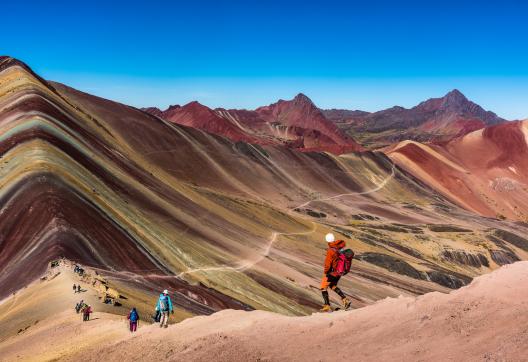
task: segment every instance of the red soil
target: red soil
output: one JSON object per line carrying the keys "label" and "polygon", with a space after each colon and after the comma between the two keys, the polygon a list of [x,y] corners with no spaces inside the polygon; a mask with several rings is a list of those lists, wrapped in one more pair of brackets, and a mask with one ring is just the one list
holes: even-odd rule
{"label": "red soil", "polygon": [[[403,167],[458,204],[483,215],[494,217],[498,215],[524,220],[528,217],[528,207],[526,203],[528,196],[526,185],[528,185],[528,146],[523,128],[526,122],[508,122],[473,132],[461,138],[435,145],[420,146],[412,143],[405,144],[388,151],[389,156]],[[497,184],[508,185],[508,187],[496,188]]]}
{"label": "red soil", "polygon": [[235,141],[242,141],[256,144],[264,142],[245,132],[237,126],[230,122],[225,118],[221,117],[211,109],[195,101],[193,101],[181,107],[172,107],[162,113],[162,118],[171,122],[203,130],[207,132],[223,136]]}

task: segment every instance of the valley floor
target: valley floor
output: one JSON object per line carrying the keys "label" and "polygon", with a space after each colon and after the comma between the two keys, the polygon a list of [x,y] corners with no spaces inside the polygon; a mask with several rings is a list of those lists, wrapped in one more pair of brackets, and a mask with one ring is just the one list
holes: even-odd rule
{"label": "valley floor", "polygon": [[[71,307],[57,314],[51,314],[13,336],[0,335],[0,356],[2,361],[58,360],[97,361],[103,359],[109,361],[134,360],[141,361],[183,360],[194,361],[315,361],[340,360],[376,361],[528,361],[525,347],[528,342],[528,262],[517,262],[475,279],[470,285],[447,294],[435,292],[416,297],[388,298],[370,306],[347,312],[339,312],[301,317],[288,317],[261,311],[250,312],[227,310],[208,316],[189,318],[166,329],[143,323],[136,334],[128,333],[125,317],[103,312],[95,312],[91,321],[83,323]],[[32,301],[42,303],[67,283],[58,277],[48,282],[34,284],[21,293],[32,296]],[[37,304],[20,305],[9,298],[0,305],[0,324],[4,326],[9,314],[24,315],[18,308],[37,308]]]}

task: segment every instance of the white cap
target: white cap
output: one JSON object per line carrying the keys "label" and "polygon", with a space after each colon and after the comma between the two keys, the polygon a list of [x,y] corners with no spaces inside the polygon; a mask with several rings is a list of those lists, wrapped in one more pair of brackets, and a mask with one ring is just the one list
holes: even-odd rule
{"label": "white cap", "polygon": [[328,243],[334,242],[335,240],[334,234],[330,233],[326,234],[325,238]]}
{"label": "white cap", "polygon": [[168,294],[168,290],[165,289],[163,292],[163,294]]}

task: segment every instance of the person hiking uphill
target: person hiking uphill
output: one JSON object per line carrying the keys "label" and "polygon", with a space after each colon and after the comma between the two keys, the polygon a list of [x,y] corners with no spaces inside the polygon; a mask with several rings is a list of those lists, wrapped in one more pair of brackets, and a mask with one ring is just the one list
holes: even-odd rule
{"label": "person hiking uphill", "polygon": [[172,303],[169,295],[168,294],[168,290],[164,290],[162,294],[160,294],[156,307],[156,311],[159,311],[161,315],[160,320],[160,328],[163,327],[167,328],[168,326],[169,312],[173,314],[174,313]]}
{"label": "person hiking uphill", "polygon": [[139,321],[139,315],[135,307],[128,313],[127,319],[129,320],[130,328],[130,332],[136,332]]}
{"label": "person hiking uphill", "polygon": [[[328,289],[329,287],[341,297],[343,309],[348,309],[351,303],[350,301],[337,285],[341,276],[346,274],[350,269],[350,264],[354,254],[349,248],[345,250],[346,244],[344,240],[335,240],[335,237],[331,232],[325,236],[328,247],[324,264],[324,273],[321,285],[321,290],[324,304],[321,310],[323,312],[328,312],[332,311],[329,298]],[[348,265],[346,264],[348,259]]]}
{"label": "person hiking uphill", "polygon": [[76,293],[77,286],[75,285],[77,284],[73,284],[73,292]]}

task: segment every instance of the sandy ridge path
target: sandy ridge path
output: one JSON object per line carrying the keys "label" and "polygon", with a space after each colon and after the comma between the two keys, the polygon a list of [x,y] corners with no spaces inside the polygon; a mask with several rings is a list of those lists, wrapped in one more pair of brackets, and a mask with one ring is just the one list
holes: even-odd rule
{"label": "sandy ridge path", "polygon": [[[211,316],[193,317],[163,330],[154,325],[144,326],[134,335],[126,334],[120,337],[113,334],[114,328],[123,328],[116,321],[107,319],[102,313],[100,323],[94,324],[90,333],[108,334],[109,338],[82,345],[76,350],[63,350],[61,361],[100,361],[102,356],[109,361],[133,360],[140,361],[324,361],[332,360],[393,361],[528,361],[525,347],[528,342],[528,261],[505,266],[489,274],[475,278],[470,285],[446,294],[435,292],[416,297],[388,298],[370,306],[351,311],[298,317],[287,317],[269,312],[224,310]],[[59,338],[70,338],[61,330],[42,322],[32,331],[42,338],[39,344],[56,343]],[[30,349],[22,353],[38,353],[31,344],[25,344]],[[13,354],[3,354],[8,361],[12,360]],[[67,320],[57,321],[69,328]],[[20,340],[21,346],[29,341]]]}

